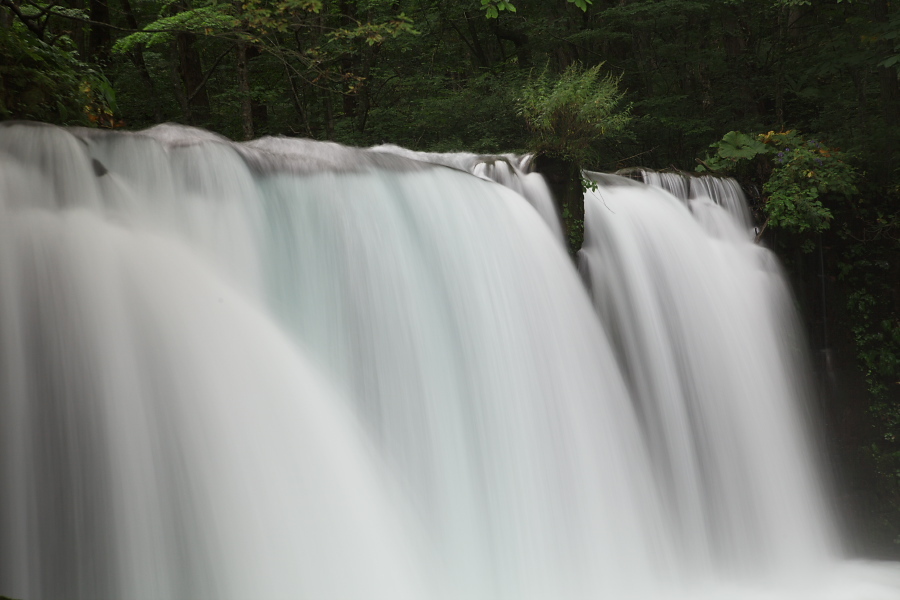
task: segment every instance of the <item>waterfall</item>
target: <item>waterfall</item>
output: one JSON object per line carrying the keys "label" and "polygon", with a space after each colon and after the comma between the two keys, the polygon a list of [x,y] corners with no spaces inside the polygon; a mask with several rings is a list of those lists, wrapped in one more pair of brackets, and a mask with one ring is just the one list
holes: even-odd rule
{"label": "waterfall", "polygon": [[754,224],[744,194],[739,185],[733,178],[714,176],[696,176],[681,172],[660,172],[643,169],[632,169],[622,173],[630,175],[633,173],[640,177],[641,181],[653,187],[661,188],[686,203],[696,203],[703,200],[720,206],[745,228],[752,229]]}
{"label": "waterfall", "polygon": [[587,237],[581,256],[591,277],[595,306],[611,334],[648,438],[659,480],[670,502],[669,510],[681,528],[680,536],[690,556],[706,565],[720,561],[739,569],[800,569],[799,561],[819,561],[837,551],[822,492],[817,486],[813,460],[802,411],[809,408],[803,379],[802,336],[796,327],[784,281],[771,253],[748,240],[738,221],[723,208],[703,200],[692,200],[689,207],[670,194],[632,185],[608,185],[586,195]]}
{"label": "waterfall", "polygon": [[892,600],[900,593],[898,568],[844,560],[816,471],[815,446],[809,436],[802,342],[778,266],[710,192],[683,199],[612,175],[586,197],[586,240],[577,271],[566,253],[546,185],[515,156],[422,155],[391,147],[365,150],[306,140],[267,138],[239,145],[201,130],[167,125],[132,134],[15,123],[0,126],[0,474],[4,489],[0,515],[0,594],[22,599],[234,598],[520,600],[609,598],[643,600],[729,599]]}
{"label": "waterfall", "polygon": [[381,145],[370,149],[376,152],[392,154],[431,164],[443,165],[470,173],[478,177],[499,183],[523,196],[535,209],[561,243],[565,243],[561,225],[547,184],[539,174],[529,172],[533,155],[518,156],[513,154],[495,155],[482,155],[470,153],[435,153],[417,152],[392,145]]}

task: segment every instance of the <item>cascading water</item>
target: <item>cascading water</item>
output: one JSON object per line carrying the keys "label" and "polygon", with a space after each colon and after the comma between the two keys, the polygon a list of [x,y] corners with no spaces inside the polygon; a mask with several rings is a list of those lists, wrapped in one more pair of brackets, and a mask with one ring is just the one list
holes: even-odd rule
{"label": "cascading water", "polygon": [[658,172],[645,169],[631,169],[628,174],[637,173],[643,182],[653,187],[661,188],[685,202],[702,199],[706,199],[724,208],[738,223],[747,228],[752,228],[753,221],[742,190],[737,182],[731,178],[712,176],[695,176],[680,172]]}
{"label": "cascading water", "polygon": [[803,341],[789,312],[791,303],[772,255],[751,242],[732,214],[707,199],[692,199],[687,206],[669,194],[609,178],[609,184],[586,196],[586,242],[581,254],[591,278],[595,305],[612,336],[649,442],[659,480],[669,501],[669,510],[681,527],[679,538],[702,569],[717,564],[755,573],[768,568],[798,571],[804,561],[817,562],[837,552],[823,500],[815,480],[812,459],[798,400],[805,400],[800,355]]}
{"label": "cascading water", "polygon": [[513,154],[497,155],[482,155],[470,153],[433,153],[417,152],[392,145],[383,145],[371,148],[374,152],[393,154],[423,162],[447,166],[471,173],[478,177],[499,183],[523,196],[535,209],[561,243],[564,243],[562,229],[548,186],[539,174],[529,172],[533,155],[518,156]]}
{"label": "cascading water", "polygon": [[697,199],[684,203],[636,184],[604,186],[588,195],[583,268],[590,276],[594,306],[564,250],[544,185],[514,160],[399,156],[400,149],[366,151],[300,140],[266,139],[239,145],[197,130],[164,125],[136,135],[14,124],[0,127],[0,479],[4,486],[0,517],[0,593],[20,598],[226,598],[535,600],[548,598],[893,600],[900,594],[900,575],[894,567],[841,562],[804,432],[796,337],[776,266],[714,203]]}

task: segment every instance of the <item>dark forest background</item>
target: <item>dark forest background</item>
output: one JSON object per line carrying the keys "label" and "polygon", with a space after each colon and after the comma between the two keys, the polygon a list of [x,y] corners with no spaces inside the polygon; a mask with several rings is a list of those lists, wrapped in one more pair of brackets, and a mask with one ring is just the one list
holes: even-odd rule
{"label": "dark forest background", "polygon": [[606,171],[638,166],[663,169],[720,171],[740,178],[763,230],[760,238],[780,255],[790,275],[807,328],[817,376],[818,402],[812,409],[824,424],[827,459],[836,475],[837,500],[862,554],[900,557],[900,164],[896,150],[900,141],[900,2],[886,0],[435,0],[0,0],[0,118],[137,130],[166,120],[199,126],[239,140],[266,135],[299,136],[365,146],[387,142],[422,151],[528,152],[532,140],[522,115],[522,90],[538,77],[553,79],[573,65],[598,68],[624,94],[618,106],[631,112],[625,131],[597,139],[584,168]]}

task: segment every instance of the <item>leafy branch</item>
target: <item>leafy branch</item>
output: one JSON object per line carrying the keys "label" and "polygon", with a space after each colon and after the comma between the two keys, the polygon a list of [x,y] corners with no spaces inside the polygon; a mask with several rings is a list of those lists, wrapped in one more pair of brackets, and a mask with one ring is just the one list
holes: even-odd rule
{"label": "leafy branch", "polygon": [[[481,6],[485,13],[485,17],[489,19],[494,19],[498,18],[500,12],[505,11],[515,13],[517,8],[510,2],[506,0],[481,0]],[[589,6],[593,4],[593,0],[568,0],[569,4],[573,4],[584,12],[586,12]]]}

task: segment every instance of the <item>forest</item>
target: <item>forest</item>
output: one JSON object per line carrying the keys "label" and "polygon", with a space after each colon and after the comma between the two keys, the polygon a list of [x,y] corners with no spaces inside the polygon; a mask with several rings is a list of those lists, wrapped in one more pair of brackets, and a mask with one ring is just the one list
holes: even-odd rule
{"label": "forest", "polygon": [[523,114],[523,93],[538,80],[555,81],[573,67],[590,71],[617,88],[618,132],[597,136],[579,159],[581,168],[610,172],[633,167],[719,173],[737,177],[748,195],[759,225],[759,240],[777,251],[793,281],[798,307],[806,322],[818,393],[814,410],[826,426],[823,443],[843,492],[838,499],[859,535],[860,552],[878,556],[900,556],[900,160],[900,3],[885,0],[309,0],[0,0],[0,119],[134,130],[167,121],[202,127],[236,140],[271,135],[305,137],[362,146],[390,143],[421,151],[524,152],[534,150],[534,137]]}

